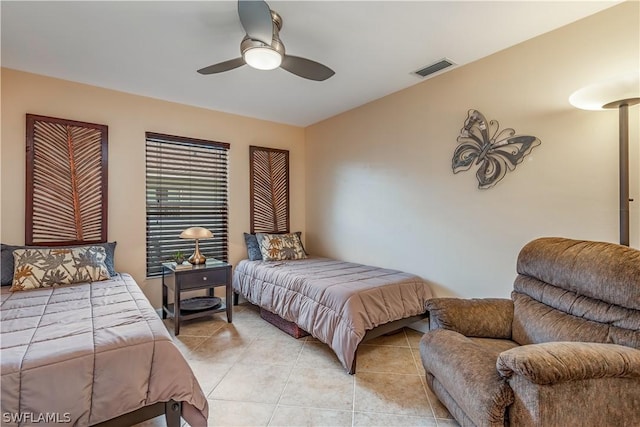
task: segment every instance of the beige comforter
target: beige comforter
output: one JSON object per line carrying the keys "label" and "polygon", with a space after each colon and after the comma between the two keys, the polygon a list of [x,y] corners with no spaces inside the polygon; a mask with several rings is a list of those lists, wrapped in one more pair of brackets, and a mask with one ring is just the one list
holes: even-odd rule
{"label": "beige comforter", "polygon": [[424,313],[426,300],[433,296],[428,284],[417,276],[403,272],[322,258],[309,258],[295,261],[241,261],[234,270],[233,288],[250,302],[266,309],[297,325],[331,347],[345,368],[350,370],[358,346],[367,331],[385,323]]}
{"label": "beige comforter", "polygon": [[32,425],[31,420],[42,420],[42,413],[49,417],[49,423],[39,421],[38,425],[52,424],[56,421],[68,422],[72,425],[85,426],[101,422],[154,403],[172,399],[183,402],[183,415],[192,426],[206,425],[208,410],[207,400],[187,363],[173,342],[162,322],[131,276],[122,274],[107,281],[11,293],[3,292],[1,302],[1,407],[4,425]]}

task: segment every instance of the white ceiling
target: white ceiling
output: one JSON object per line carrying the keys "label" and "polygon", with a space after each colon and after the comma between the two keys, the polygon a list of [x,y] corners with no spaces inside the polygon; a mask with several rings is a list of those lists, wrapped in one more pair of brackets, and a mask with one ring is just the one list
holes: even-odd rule
{"label": "white ceiling", "polygon": [[237,15],[237,4],[233,1],[199,1],[23,2],[2,0],[1,5],[1,66],[151,97],[293,125],[306,126],[420,82],[411,72],[445,57],[461,66],[614,5],[619,1],[511,1],[507,2],[461,1],[272,1],[268,4],[282,16],[284,24],[280,34],[288,53],[321,62],[337,73],[325,82],[308,81],[282,70],[258,71],[245,66],[225,73],[206,76],[195,73],[198,68],[240,56],[239,45],[244,34]]}

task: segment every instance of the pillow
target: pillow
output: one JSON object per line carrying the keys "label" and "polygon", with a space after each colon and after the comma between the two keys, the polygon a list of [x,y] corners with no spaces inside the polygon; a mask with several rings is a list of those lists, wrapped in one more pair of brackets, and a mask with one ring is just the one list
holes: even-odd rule
{"label": "pillow", "polygon": [[[300,231],[293,233],[297,235],[300,242],[300,244],[305,255],[309,255],[305,248],[304,249],[304,244],[302,242],[301,236],[302,232]],[[306,256],[305,257],[306,259]]]}
{"label": "pillow", "polygon": [[107,242],[99,244],[95,244],[91,246],[99,246],[104,247],[106,255],[105,264],[107,268],[110,277],[117,275],[115,268],[114,262],[115,258],[115,249],[118,242]]}
{"label": "pillow", "polygon": [[84,246],[73,248],[31,248],[17,249],[13,251],[14,263],[14,277],[11,291],[17,291],[47,287],[59,285],[106,280],[110,277],[105,264],[106,254],[105,248],[101,246]]}
{"label": "pillow", "polygon": [[255,234],[244,233],[245,242],[247,249],[248,259],[252,261],[261,260],[263,259],[257,239]]}
{"label": "pillow", "polygon": [[[21,246],[1,244],[0,251],[0,286],[12,285],[13,281],[14,265],[13,251],[17,249],[34,248],[46,249],[48,247],[40,246]],[[111,277],[117,274],[114,267],[115,247],[116,249],[117,242],[106,242],[104,243],[97,243],[90,246],[100,246],[105,248],[106,256],[105,264]],[[80,246],[62,246],[58,248],[82,247]]]}
{"label": "pillow", "polygon": [[[252,261],[263,260],[262,254],[260,250],[260,246],[258,242],[257,238],[255,234],[243,233],[247,250],[248,259]],[[293,233],[297,235],[305,255],[308,255],[304,246],[302,242],[301,237],[302,232],[298,231],[298,232]]]}
{"label": "pillow", "polygon": [[301,242],[300,233],[276,234],[257,233],[256,235],[262,256],[263,260],[267,261],[303,259],[307,257]]}

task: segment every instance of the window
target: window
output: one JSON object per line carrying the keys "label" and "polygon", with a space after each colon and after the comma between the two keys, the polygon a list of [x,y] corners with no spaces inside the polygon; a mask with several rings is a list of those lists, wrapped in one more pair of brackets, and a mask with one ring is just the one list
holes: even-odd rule
{"label": "window", "polygon": [[215,258],[224,261],[228,261],[228,156],[229,144],[146,132],[146,271],[148,277],[158,276],[162,274],[162,262],[170,262],[177,251],[182,251],[188,258],[194,250],[196,242],[179,238],[179,234],[188,227],[199,226],[207,228],[213,232],[214,238],[199,241],[200,251],[208,258]]}

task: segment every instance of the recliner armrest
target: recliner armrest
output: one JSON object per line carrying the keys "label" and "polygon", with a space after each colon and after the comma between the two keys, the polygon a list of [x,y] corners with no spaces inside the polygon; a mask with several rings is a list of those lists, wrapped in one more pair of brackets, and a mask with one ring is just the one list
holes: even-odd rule
{"label": "recliner armrest", "polygon": [[568,381],[610,377],[631,378],[640,378],[640,351],[629,347],[613,344],[577,342],[549,342],[521,346],[503,352],[499,355],[496,366],[500,374],[507,379],[515,375],[521,375],[534,384],[547,385]]}
{"label": "recliner armrest", "polygon": [[465,336],[506,339],[511,339],[511,333],[513,318],[513,302],[509,299],[500,299],[492,298],[480,299],[434,298],[427,301],[426,305],[430,318],[430,329],[446,329],[455,331]]}

